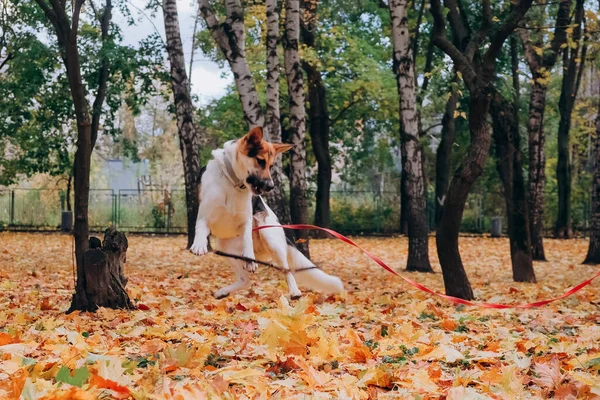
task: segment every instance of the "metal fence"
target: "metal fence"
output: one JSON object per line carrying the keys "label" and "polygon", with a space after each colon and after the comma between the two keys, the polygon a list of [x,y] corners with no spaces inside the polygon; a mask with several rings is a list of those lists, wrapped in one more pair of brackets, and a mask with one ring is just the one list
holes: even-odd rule
{"label": "metal fence", "polygon": [[[90,228],[95,231],[101,231],[112,224],[124,232],[157,233],[186,233],[186,215],[185,194],[183,190],[166,191],[155,189],[129,190],[91,189],[89,200],[89,212]],[[331,225],[333,229],[342,233],[361,235],[389,235],[400,232],[400,194],[395,191],[378,192],[370,191],[331,191]],[[25,230],[54,231],[60,229],[62,211],[66,209],[66,192],[56,189],[19,189],[0,189],[0,230]],[[471,194],[468,199],[464,213],[461,228],[462,232],[483,233],[490,231],[492,218],[503,214],[502,210],[503,198],[496,195]],[[585,203],[580,212],[575,212],[574,227],[578,230],[585,230],[589,225],[589,204]],[[434,228],[435,200],[431,194],[427,202],[427,211],[430,228]],[[311,194],[309,216],[314,215],[314,195]],[[503,227],[506,232],[506,221],[504,217]]]}

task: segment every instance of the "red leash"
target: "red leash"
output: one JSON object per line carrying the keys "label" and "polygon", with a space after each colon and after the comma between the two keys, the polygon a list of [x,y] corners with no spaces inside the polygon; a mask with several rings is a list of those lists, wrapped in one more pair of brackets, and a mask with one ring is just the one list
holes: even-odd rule
{"label": "red leash", "polygon": [[595,279],[600,276],[600,271],[589,279],[572,288],[558,297],[526,304],[511,305],[507,304],[485,303],[477,303],[451,296],[439,293],[399,274],[386,264],[379,258],[370,252],[343,235],[330,229],[307,224],[297,224],[293,225],[267,225],[254,228],[254,231],[270,228],[282,228],[298,230],[320,230],[328,233],[340,240],[357,248],[387,271],[401,278],[416,288],[422,291],[445,299],[453,303],[479,307],[496,309],[525,308],[531,308],[543,306],[555,301],[560,300],[572,295],[591,283]]}

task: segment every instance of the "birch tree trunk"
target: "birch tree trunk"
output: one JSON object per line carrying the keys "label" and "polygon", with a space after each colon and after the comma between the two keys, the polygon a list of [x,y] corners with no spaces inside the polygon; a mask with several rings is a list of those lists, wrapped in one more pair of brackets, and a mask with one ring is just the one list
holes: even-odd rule
{"label": "birch tree trunk", "polygon": [[200,153],[201,142],[199,133],[194,124],[194,108],[191,100],[189,80],[187,75],[179,24],[176,0],[163,0],[163,12],[168,56],[170,64],[170,74],[175,106],[179,140],[183,163],[186,194],[187,224],[187,249],[194,243],[195,227],[199,204],[199,192],[201,164]]}
{"label": "birch tree trunk", "polygon": [[[533,260],[542,261],[546,260],[543,243],[544,224],[543,217],[545,178],[545,135],[543,129],[544,117],[547,89],[547,79],[558,58],[562,46],[566,41],[567,36],[566,31],[569,25],[572,0],[560,0],[556,18],[554,36],[548,49],[539,55],[536,48],[543,48],[544,44],[540,41],[533,42],[529,37],[527,29],[518,30],[524,49],[525,59],[532,73],[533,83],[530,95],[528,125],[527,124],[529,148],[529,179],[528,208]],[[542,21],[537,21],[533,24],[545,23]]]}
{"label": "birch tree trunk", "polygon": [[[278,90],[279,64],[277,55],[278,25],[278,12],[272,12],[278,9],[276,1],[271,0],[267,10],[268,18],[267,49],[267,112],[272,112],[266,125],[265,119],[258,95],[245,54],[245,40],[244,11],[240,0],[225,0],[226,20],[220,23],[211,7],[208,0],[199,0],[200,11],[208,27],[212,37],[225,57],[233,73],[238,93],[244,114],[244,118],[250,127],[258,126],[263,127],[265,134],[265,139],[272,142],[281,142],[281,128],[279,124],[279,119],[274,116],[279,114],[279,95]],[[285,197],[282,186],[283,174],[280,160],[272,171],[275,187],[267,197],[270,206],[283,224],[289,222],[287,208],[284,202]],[[273,10],[269,17],[269,9]]]}
{"label": "birch tree trunk", "polygon": [[388,4],[391,16],[394,71],[396,75],[399,98],[400,130],[402,152],[405,159],[402,173],[405,177],[405,189],[408,225],[409,248],[407,266],[407,270],[426,272],[433,272],[428,257],[428,225],[425,211],[426,203],[424,195],[424,186],[421,149],[419,139],[419,130],[415,84],[415,70],[408,25],[406,0],[390,0]]}
{"label": "birch tree trunk", "polygon": [[600,264],[600,99],[598,102],[598,111],[595,122],[596,126],[595,136],[593,139],[593,152],[594,169],[592,193],[591,215],[592,213],[591,227],[588,252],[583,264]]}
{"label": "birch tree trunk", "polygon": [[[308,215],[307,183],[306,176],[306,156],[305,135],[306,131],[305,110],[305,101],[302,72],[298,50],[299,46],[300,24],[300,15],[299,0],[286,0],[285,33],[283,39],[285,72],[287,77],[289,97],[290,115],[289,114],[290,123],[289,127],[291,142],[294,146],[291,151],[290,196],[290,211],[292,223],[299,224],[307,223]],[[306,231],[296,231],[299,247],[305,255],[308,255],[308,236]]]}
{"label": "birch tree trunk", "polygon": [[[281,6],[279,0],[266,0],[267,31],[266,38],[266,63],[267,67],[266,90],[266,117],[265,126],[268,140],[275,143],[281,143],[282,139],[280,117],[279,79],[280,75],[279,69],[279,64],[278,45],[280,41],[279,19],[280,9]],[[282,224],[290,224],[289,210],[283,189],[283,177],[284,177],[281,157],[277,157],[274,165],[271,170],[271,174],[276,188],[265,196],[267,202],[279,219]]]}
{"label": "birch tree trunk", "polygon": [[[309,133],[314,154],[317,161],[317,184],[315,212],[314,221],[315,225],[330,228],[330,189],[332,178],[331,158],[329,148],[329,131],[330,125],[326,91],[320,72],[316,66],[303,60],[302,65],[307,77],[308,94],[307,103],[309,105],[308,110]],[[306,46],[315,49],[316,45],[315,33],[317,29],[317,9],[318,1],[305,1],[304,21],[301,25],[301,31],[303,42]],[[327,237],[325,232],[315,232],[316,236]]]}

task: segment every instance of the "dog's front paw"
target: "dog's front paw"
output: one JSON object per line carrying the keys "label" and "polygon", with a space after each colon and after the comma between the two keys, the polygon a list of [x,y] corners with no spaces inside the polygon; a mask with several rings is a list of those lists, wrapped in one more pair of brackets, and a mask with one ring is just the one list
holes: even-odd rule
{"label": "dog's front paw", "polygon": [[257,264],[253,262],[244,262],[244,269],[248,272],[253,273],[255,272],[257,268]]}
{"label": "dog's front paw", "polygon": [[196,239],[190,248],[190,250],[193,254],[198,255],[203,255],[207,253],[208,251],[208,241],[207,239],[201,240],[203,239]]}
{"label": "dog's front paw", "polygon": [[222,288],[218,290],[212,295],[217,299],[222,299],[229,296],[230,293],[224,288]]}

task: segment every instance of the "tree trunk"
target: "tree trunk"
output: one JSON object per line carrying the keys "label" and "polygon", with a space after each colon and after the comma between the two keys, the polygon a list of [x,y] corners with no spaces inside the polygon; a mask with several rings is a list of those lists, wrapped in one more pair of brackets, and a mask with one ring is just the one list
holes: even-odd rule
{"label": "tree trunk", "polygon": [[72,170],[71,170],[68,177],[67,182],[66,201],[67,211],[72,211],[71,194],[72,188],[72,184],[74,171]]}
{"label": "tree trunk", "polygon": [[545,173],[545,148],[544,150],[545,138],[543,124],[547,87],[537,82],[534,74],[534,82],[531,89],[528,122],[529,160],[529,188],[528,199],[530,231],[532,246],[532,256],[533,260],[542,261],[546,260],[543,243],[544,225],[543,211],[544,203]]}
{"label": "tree trunk", "polygon": [[520,138],[518,122],[515,111],[515,105],[510,103],[497,92],[493,96],[491,111],[493,123],[493,134],[496,146],[497,169],[503,183],[507,217],[513,275],[513,280],[517,282],[536,282],[532,261],[526,193],[523,173],[522,154],[520,147]]}
{"label": "tree trunk", "polygon": [[488,157],[491,140],[490,129],[488,119],[490,104],[490,98],[485,88],[476,88],[471,93],[471,100],[469,112],[469,124],[471,136],[471,142],[464,160],[456,172],[446,194],[442,218],[436,236],[438,255],[443,272],[446,294],[464,299],[473,299],[473,293],[461,260],[458,244],[459,231],[465,204],[469,193],[472,186],[483,171],[483,167]]}
{"label": "tree trunk", "polygon": [[[298,50],[299,46],[300,22],[300,15],[299,0],[286,0],[286,9],[285,32],[283,39],[285,69],[288,83],[289,102],[290,112],[289,118],[290,122],[289,126],[291,142],[294,146],[291,151],[290,174],[290,212],[292,223],[303,224],[308,221],[308,205],[306,171],[306,153],[305,136],[306,130],[303,79]],[[306,231],[295,231],[300,251],[308,257],[308,235]]]}
{"label": "tree trunk", "polygon": [[600,264],[600,99],[598,102],[598,112],[596,118],[596,132],[593,138],[593,152],[594,170],[592,192],[592,199],[591,210],[592,218],[591,222],[589,246],[587,255],[583,263],[586,264]]}
{"label": "tree trunk", "polygon": [[450,96],[446,102],[445,111],[442,120],[441,140],[436,152],[436,171],[435,194],[435,224],[438,228],[441,220],[447,190],[450,179],[451,159],[452,147],[454,143],[456,134],[455,129],[455,114],[458,98],[458,78],[455,74],[450,86]]}
{"label": "tree trunk", "polygon": [[[267,112],[272,112],[266,125],[258,95],[245,54],[245,41],[244,10],[239,0],[225,0],[226,18],[223,24],[219,22],[207,0],[199,0],[200,11],[217,45],[227,60],[233,73],[235,81],[245,118],[250,127],[259,126],[264,128],[266,140],[273,142],[281,142],[281,129],[279,123],[274,122],[275,118],[275,114],[279,114],[278,94],[278,86],[279,66],[277,54],[278,22],[278,13],[272,11],[278,8],[276,2],[271,0],[267,12],[268,16],[267,49]],[[283,175],[280,161],[279,160],[271,172],[276,187],[267,196],[270,205],[282,223],[288,222],[287,206],[283,203],[285,198],[282,185]]]}
{"label": "tree trunk", "polygon": [[583,48],[582,55],[580,52],[581,26],[584,14],[584,0],[577,0],[574,20],[573,41],[576,47],[563,51],[563,78],[559,105],[560,119],[558,131],[558,161],[556,170],[558,189],[558,212],[554,235],[558,238],[571,238],[573,234],[571,216],[571,202],[572,178],[570,154],[570,143],[569,133],[571,125],[571,117],[574,106],[579,84],[578,75],[578,70],[582,70],[584,65],[586,47]]}
{"label": "tree trunk", "polygon": [[[266,47],[266,61],[267,67],[266,90],[266,118],[265,125],[268,140],[274,143],[281,143],[280,105],[279,90],[279,85],[280,67],[279,63],[278,46],[280,38],[279,24],[280,4],[279,0],[266,0],[266,7],[267,24]],[[277,157],[271,170],[271,174],[276,188],[264,196],[268,204],[282,224],[290,224],[289,210],[283,189],[283,177],[284,177],[281,157]]]}
{"label": "tree trunk", "polygon": [[[307,75],[308,91],[308,110],[309,132],[312,144],[313,152],[317,161],[317,181],[316,204],[314,221],[317,226],[330,228],[330,189],[332,177],[332,170],[329,148],[329,116],[327,104],[326,90],[319,70],[311,63],[303,61],[302,66]],[[315,34],[317,27],[317,1],[305,2],[304,20],[301,26],[301,32],[303,41],[306,46],[315,49],[316,47]],[[325,233],[320,231],[316,235],[323,237],[329,236]]]}
{"label": "tree trunk", "polygon": [[[88,304],[82,309],[73,303],[67,313],[78,310],[94,312],[100,307],[133,309],[134,307],[125,289],[128,280],[124,274],[123,265],[126,259],[126,253],[128,246],[126,235],[110,227],[105,232],[102,248],[97,245],[91,246],[84,254],[85,275],[86,279],[85,291]],[[91,237],[89,242],[98,243],[99,239]]]}
{"label": "tree trunk", "polygon": [[200,136],[194,124],[194,110],[190,94],[190,87],[186,70],[178,17],[176,0],[163,0],[163,10],[168,57],[170,64],[170,73],[176,113],[178,132],[183,163],[186,194],[187,222],[188,241],[187,248],[191,246],[194,240],[196,222],[199,204],[199,192],[201,164],[200,157]]}
{"label": "tree trunk", "polygon": [[[530,231],[532,246],[532,260],[546,261],[543,243],[544,225],[543,217],[545,178],[545,152],[544,148],[545,138],[543,127],[547,88],[546,83],[550,76],[550,72],[556,63],[562,46],[566,43],[567,35],[566,29],[570,26],[570,11],[573,0],[560,0],[556,16],[555,29],[549,48],[539,54],[537,49],[547,46],[541,41],[542,36],[538,34],[538,41],[532,42],[529,38],[527,29],[518,30],[523,45],[525,58],[532,74],[533,83],[530,95],[528,124],[529,164],[529,189],[528,198]],[[538,19],[534,24],[544,24],[546,20]]]}
{"label": "tree trunk", "polygon": [[308,100],[309,133],[311,138],[313,151],[317,162],[317,184],[315,218],[314,217],[315,225],[330,228],[330,189],[332,178],[331,161],[329,149],[329,116],[326,101],[326,91],[319,71],[313,66],[306,62],[303,62],[304,71],[306,72],[308,84]]}
{"label": "tree trunk", "polygon": [[428,227],[426,215],[426,206],[422,162],[422,151],[419,140],[419,132],[415,83],[415,70],[408,25],[408,19],[406,14],[407,0],[389,0],[390,17],[391,16],[394,70],[397,78],[397,85],[399,97],[400,131],[402,151],[404,159],[404,167],[402,173],[405,177],[405,186],[408,226],[409,247],[407,269],[411,271],[433,272],[428,257]]}
{"label": "tree trunk", "polygon": [[482,21],[478,31],[471,36],[467,19],[460,15],[458,6],[449,7],[447,15],[458,43],[465,46],[458,47],[448,40],[445,28],[446,22],[439,0],[431,0],[431,11],[434,22],[434,36],[435,44],[451,57],[457,70],[462,74],[463,80],[470,92],[469,123],[471,142],[463,161],[454,176],[447,193],[441,222],[436,235],[438,254],[446,288],[446,294],[466,299],[473,299],[473,293],[461,260],[458,244],[459,231],[465,205],[470,189],[482,172],[489,153],[491,139],[488,119],[496,61],[505,41],[517,26],[532,4],[532,0],[523,0],[513,3],[510,13],[498,30],[494,33],[484,54],[476,54],[483,38],[489,36],[493,21],[490,1],[482,1]]}

